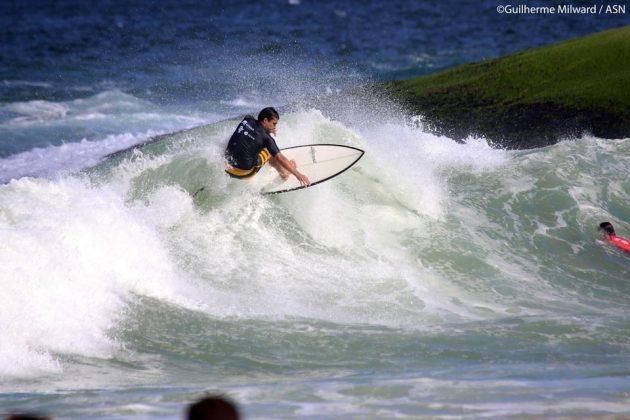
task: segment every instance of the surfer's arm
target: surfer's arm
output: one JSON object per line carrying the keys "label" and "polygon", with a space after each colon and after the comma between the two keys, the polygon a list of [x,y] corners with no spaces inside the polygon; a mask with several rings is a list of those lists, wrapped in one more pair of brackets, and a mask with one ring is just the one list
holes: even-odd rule
{"label": "surfer's arm", "polygon": [[280,152],[275,157],[280,166],[288,172],[292,174],[297,178],[301,185],[307,186],[310,185],[310,180],[305,175],[298,171],[296,166],[292,165],[290,161]]}

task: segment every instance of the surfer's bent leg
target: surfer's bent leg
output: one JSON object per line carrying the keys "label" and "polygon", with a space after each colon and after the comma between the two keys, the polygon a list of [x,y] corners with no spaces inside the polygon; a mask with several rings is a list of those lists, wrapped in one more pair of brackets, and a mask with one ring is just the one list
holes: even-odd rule
{"label": "surfer's bent leg", "polygon": [[258,155],[256,164],[253,168],[243,170],[243,169],[236,168],[229,166],[226,167],[225,172],[232,177],[242,179],[249,178],[257,174],[260,169],[269,161],[270,155],[267,149],[263,149]]}

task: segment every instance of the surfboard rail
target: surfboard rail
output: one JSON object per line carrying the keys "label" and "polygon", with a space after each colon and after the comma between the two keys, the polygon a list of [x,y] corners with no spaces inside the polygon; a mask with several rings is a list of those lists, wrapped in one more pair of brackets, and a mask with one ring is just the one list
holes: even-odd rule
{"label": "surfboard rail", "polygon": [[[299,149],[303,149],[310,154],[311,162],[298,162],[298,170],[305,173],[304,169],[310,165],[317,165],[336,160],[340,162],[339,166],[328,174],[312,181],[309,186],[297,185],[284,188],[279,188],[287,182],[283,179],[279,184],[276,176],[276,182],[271,184],[271,190],[268,185],[262,188],[261,195],[269,195],[283,193],[311,187],[329,180],[343,173],[355,165],[365,154],[364,150],[351,146],[338,144],[324,143],[318,143],[312,144],[293,146],[281,149],[281,152],[287,156],[287,158],[292,159],[292,151]],[[333,156],[321,156],[316,150],[323,148],[330,148],[330,146],[340,150],[346,149],[352,153],[332,155]],[[348,160],[348,162],[340,163],[344,160]],[[304,158],[304,152],[300,157]]]}

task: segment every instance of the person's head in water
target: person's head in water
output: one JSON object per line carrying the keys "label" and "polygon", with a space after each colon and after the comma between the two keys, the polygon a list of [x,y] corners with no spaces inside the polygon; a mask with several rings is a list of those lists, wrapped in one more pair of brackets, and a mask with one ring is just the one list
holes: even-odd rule
{"label": "person's head in water", "polygon": [[258,115],[257,120],[268,133],[276,134],[276,129],[279,118],[279,114],[274,107],[266,107],[260,111]]}
{"label": "person's head in water", "polygon": [[228,399],[222,396],[208,396],[188,406],[187,420],[237,420],[241,417],[235,403]]}
{"label": "person's head in water", "polygon": [[608,235],[615,235],[615,231],[613,225],[609,222],[604,222],[599,225],[599,229],[597,229],[601,232],[605,232]]}

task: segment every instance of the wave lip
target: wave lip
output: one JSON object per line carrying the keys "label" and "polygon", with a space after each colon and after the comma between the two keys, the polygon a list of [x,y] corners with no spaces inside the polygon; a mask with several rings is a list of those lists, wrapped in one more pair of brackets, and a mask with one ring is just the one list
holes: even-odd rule
{"label": "wave lip", "polygon": [[34,100],[23,102],[8,103],[0,107],[0,112],[15,116],[4,119],[3,125],[19,125],[23,126],[55,120],[60,120],[85,117],[91,115],[118,114],[137,111],[151,107],[149,103],[140,100],[119,90],[113,90],[100,93],[91,97],[64,102],[55,102],[43,100]]}
{"label": "wave lip", "polygon": [[106,155],[128,148],[154,136],[222,119],[222,115],[210,113],[183,113],[181,109],[172,110],[152,104],[118,90],[112,90],[99,93],[91,97],[64,102],[53,102],[40,100],[11,103],[0,106],[0,183],[26,176],[49,176],[73,172],[96,164]]}
{"label": "wave lip", "polygon": [[10,156],[0,160],[0,183],[6,183],[13,179],[19,179],[26,176],[39,177],[52,177],[70,174],[95,165],[101,162],[103,158],[117,151],[126,149],[157,135],[164,134],[160,132],[149,131],[145,133],[134,134],[129,133],[110,135],[99,141],[89,141],[85,138],[79,142],[67,143],[57,146],[51,146],[43,148],[37,148]]}

